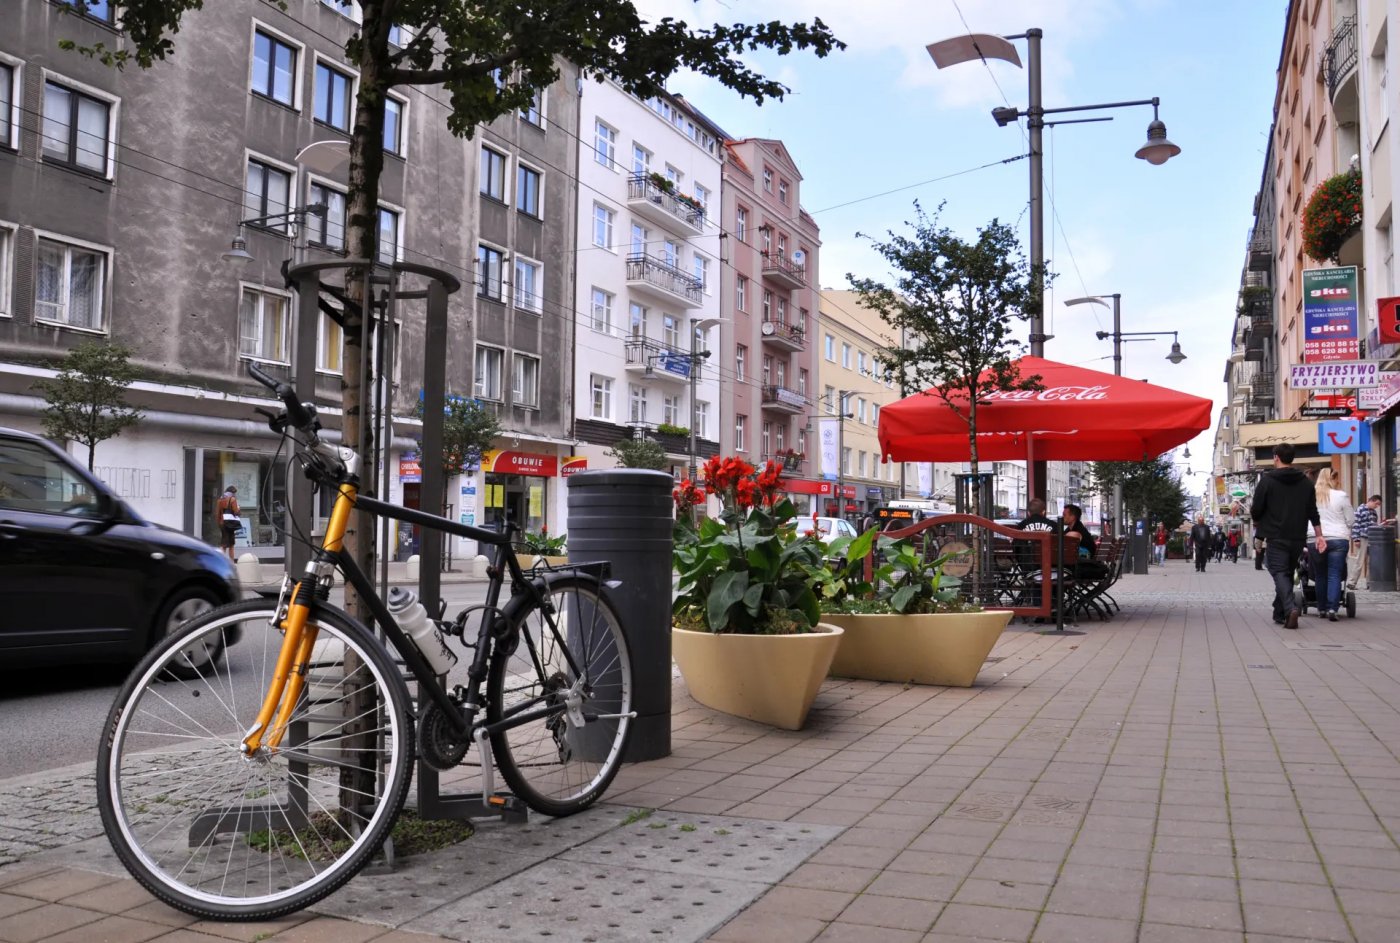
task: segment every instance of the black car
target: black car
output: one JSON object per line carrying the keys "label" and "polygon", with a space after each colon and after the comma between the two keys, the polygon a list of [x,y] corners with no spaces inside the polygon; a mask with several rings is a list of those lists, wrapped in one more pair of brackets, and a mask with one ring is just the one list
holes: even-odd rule
{"label": "black car", "polygon": [[[182,533],[147,522],[67,454],[39,436],[0,427],[0,669],[81,662],[133,662],[179,623],[238,597],[234,563],[216,549]],[[194,668],[222,652],[201,652],[191,660]]]}

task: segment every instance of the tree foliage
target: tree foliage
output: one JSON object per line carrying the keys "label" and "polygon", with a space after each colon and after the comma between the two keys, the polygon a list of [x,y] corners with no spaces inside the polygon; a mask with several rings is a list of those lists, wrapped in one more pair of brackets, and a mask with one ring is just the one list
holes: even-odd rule
{"label": "tree foliage", "polygon": [[939,398],[967,423],[971,471],[978,472],[977,411],[992,392],[1037,389],[1039,376],[1021,376],[1015,362],[1023,348],[1013,334],[1015,323],[1026,319],[1034,297],[1030,273],[1013,229],[994,219],[969,242],[939,223],[937,214],[931,219],[916,202],[910,236],[889,232],[889,241],[871,243],[897,274],[893,285],[848,275],[849,281],[865,306],[877,312],[898,340],[878,353],[905,389],[912,387]]}
{"label": "tree foliage", "polygon": [[[479,401],[452,396],[444,404],[442,439],[442,450],[438,458],[443,472],[444,490],[452,477],[460,474],[468,467],[479,462],[501,431],[499,420],[494,411]],[[415,412],[421,419],[423,412],[421,401]]]}
{"label": "tree foliage", "polygon": [[1125,511],[1130,519],[1146,519],[1152,527],[1160,521],[1170,531],[1186,520],[1189,500],[1184,488],[1174,473],[1170,459],[1164,456],[1138,461],[1100,461],[1091,463],[1088,487],[1106,499],[1110,498],[1116,485],[1122,485]]}
{"label": "tree foliage", "polygon": [[618,462],[621,467],[643,469],[664,470],[668,463],[665,450],[658,442],[649,438],[627,438],[621,440],[610,448],[608,454]]}
{"label": "tree foliage", "polygon": [[85,341],[68,352],[55,379],[38,381],[35,385],[48,401],[41,420],[46,435],[53,439],[77,441],[88,448],[87,468],[93,471],[96,444],[119,435],[123,430],[137,423],[142,415],[140,411],[128,405],[125,399],[125,390],[137,377],[137,371],[130,363],[131,349],[118,344]]}

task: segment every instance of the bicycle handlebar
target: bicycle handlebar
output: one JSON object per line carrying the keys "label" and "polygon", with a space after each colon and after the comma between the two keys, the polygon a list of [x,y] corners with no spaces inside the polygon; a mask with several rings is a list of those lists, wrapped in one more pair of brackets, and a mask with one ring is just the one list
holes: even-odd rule
{"label": "bicycle handlebar", "polygon": [[315,417],[298,398],[292,385],[278,380],[264,372],[256,363],[248,362],[248,371],[251,376],[271,391],[282,401],[289,421],[297,428],[306,431],[314,424]]}

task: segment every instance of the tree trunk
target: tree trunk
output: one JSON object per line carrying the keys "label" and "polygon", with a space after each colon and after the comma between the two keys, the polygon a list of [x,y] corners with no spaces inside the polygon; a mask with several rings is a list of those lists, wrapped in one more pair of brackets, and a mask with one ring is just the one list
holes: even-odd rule
{"label": "tree trunk", "polygon": [[[977,441],[977,389],[969,388],[970,398],[968,421],[969,433],[972,507],[971,512],[975,515],[980,514],[981,502],[981,490]],[[971,527],[972,542],[973,580],[972,596],[975,601],[981,601],[985,596],[981,585],[992,571],[990,560],[983,560],[984,533],[980,527]]]}

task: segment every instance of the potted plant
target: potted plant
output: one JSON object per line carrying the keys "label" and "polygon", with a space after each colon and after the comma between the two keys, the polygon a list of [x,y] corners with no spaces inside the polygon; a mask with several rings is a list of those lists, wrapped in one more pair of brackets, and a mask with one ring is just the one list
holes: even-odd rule
{"label": "potted plant", "polygon": [[523,569],[529,569],[542,560],[548,565],[557,566],[567,563],[566,549],[567,545],[567,537],[564,533],[557,536],[550,535],[546,526],[542,525],[538,533],[525,532],[522,536],[516,558]]}
{"label": "potted plant", "polygon": [[795,449],[790,448],[777,451],[777,457],[781,462],[784,470],[790,471],[797,470],[805,459],[805,454]]}
{"label": "potted plant", "polygon": [[821,622],[819,597],[823,550],[819,542],[797,533],[795,507],[784,495],[778,463],[768,462],[762,472],[740,459],[715,457],[704,465],[704,490],[721,501],[719,519],[704,517],[694,524],[692,515],[704,496],[692,481],[682,481],[674,493],[678,512],[673,559],[680,579],[673,609],[672,652],[691,695],[702,704],[721,711],[787,729],[800,730],[840,643],[841,628]]}
{"label": "potted plant", "polygon": [[823,619],[846,630],[830,671],[831,675],[872,680],[967,687],[973,684],[986,658],[1014,614],[1009,610],[985,610],[958,598],[959,580],[944,573],[947,563],[971,551],[965,549],[930,559],[907,538],[896,540],[880,534],[875,550],[879,563],[869,567],[869,579],[862,577],[876,532],[872,530],[851,541],[828,586],[823,605]]}
{"label": "potted plant", "polygon": [[1362,178],[1359,170],[1353,170],[1327,178],[1317,186],[1304,208],[1302,216],[1303,251],[1313,259],[1337,263],[1344,244],[1361,229],[1362,217]]}

